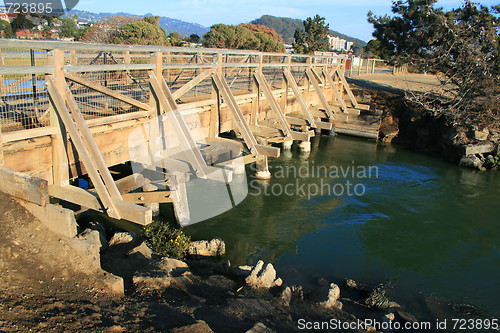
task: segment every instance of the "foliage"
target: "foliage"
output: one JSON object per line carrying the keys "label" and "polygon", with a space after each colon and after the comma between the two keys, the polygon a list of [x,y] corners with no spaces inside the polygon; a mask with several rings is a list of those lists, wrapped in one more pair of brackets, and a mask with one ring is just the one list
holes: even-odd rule
{"label": "foliage", "polygon": [[295,41],[293,45],[296,53],[306,54],[313,53],[316,51],[329,51],[329,25],[325,23],[325,18],[316,15],[314,18],[308,18],[303,22],[304,30],[300,29],[296,29],[294,36]]}
{"label": "foliage", "polygon": [[144,227],[143,231],[147,244],[156,254],[176,259],[181,259],[185,257],[191,241],[189,236],[185,235],[181,230],[170,227],[168,223],[159,221],[158,221]]}
{"label": "foliage", "polygon": [[177,31],[173,31],[175,32],[170,33],[167,37],[170,43],[170,45],[175,46],[182,46],[182,45],[184,41],[181,35]]}
{"label": "foliage", "polygon": [[34,25],[25,15],[21,14],[17,14],[16,18],[11,22],[12,29],[13,31],[22,30],[27,30],[31,29],[35,26]]}
{"label": "foliage", "polygon": [[199,35],[195,34],[191,34],[189,37],[189,42],[194,43],[199,43],[201,39]]}
{"label": "foliage", "polygon": [[[499,26],[499,18],[486,7],[467,1],[459,8],[449,11],[434,7],[436,0],[407,0],[403,1],[394,1],[392,10],[395,16],[376,16],[369,12],[368,19],[375,29],[373,35],[378,41],[379,55],[389,56],[395,64],[407,64],[423,72],[439,73],[441,84],[438,90],[420,95],[410,94],[408,98],[436,116],[445,116],[450,123],[475,123],[479,121],[499,123],[500,88],[500,50],[498,30]],[[492,10],[498,14],[500,6],[495,6]]]}
{"label": "foliage", "polygon": [[94,25],[85,31],[81,39],[82,40],[87,42],[100,43],[112,43],[116,37],[119,37],[125,25],[132,22],[136,20],[136,17],[128,16],[119,15],[115,16],[111,16],[103,19],[94,24]]}
{"label": "foliage", "polygon": [[59,28],[60,32],[58,33],[63,37],[74,37],[76,41],[77,40],[82,36],[84,30],[78,27],[74,21],[75,20],[65,18],[61,18],[61,24]]}
{"label": "foliage", "polygon": [[145,17],[141,20],[139,20],[125,24],[120,34],[113,39],[113,43],[118,44],[149,45],[158,45],[163,46],[171,44],[167,38],[165,31],[159,27],[159,17]]}
{"label": "foliage", "polygon": [[9,22],[2,20],[0,20],[0,31],[4,31],[2,32],[4,33],[0,34],[0,37],[6,38],[10,38],[15,37],[15,35]]}
{"label": "foliage", "polygon": [[[294,40],[294,34],[297,29],[303,28],[303,20],[281,17],[277,17],[269,15],[264,15],[257,19],[252,21],[251,23],[266,26],[274,30],[282,37],[283,41],[287,44],[292,44]],[[330,36],[337,37],[348,40],[353,42],[353,49],[362,49],[367,43],[361,40],[341,33],[333,30],[329,31]]]}
{"label": "foliage", "polygon": [[276,33],[264,27],[254,27],[254,25],[241,25],[237,26],[221,24],[217,24],[212,26],[210,31],[204,35],[204,45],[207,47],[220,48],[239,49],[256,50],[268,52],[284,52],[284,47]]}

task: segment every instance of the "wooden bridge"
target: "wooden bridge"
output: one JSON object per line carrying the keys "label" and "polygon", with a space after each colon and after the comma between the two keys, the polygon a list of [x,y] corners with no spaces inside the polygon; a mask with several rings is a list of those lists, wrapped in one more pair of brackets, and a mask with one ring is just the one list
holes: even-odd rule
{"label": "wooden bridge", "polygon": [[[289,150],[293,141],[299,141],[301,149],[310,150],[310,138],[323,132],[330,134],[336,132],[374,139],[378,137],[380,118],[368,105],[360,103],[346,82],[342,60],[335,57],[268,53],[236,50],[87,44],[40,41],[0,40],[0,129],[0,189],[18,200],[36,216],[56,231],[71,236],[76,232],[75,212],[89,209],[105,213],[111,217],[147,226],[152,220],[151,203],[172,203],[180,224],[185,226],[190,222],[183,183],[164,166],[153,163],[156,180],[134,173],[130,166],[131,134],[139,128],[151,130],[152,119],[160,119],[155,125],[163,140],[168,136],[167,129],[173,130],[184,152],[183,157],[170,156],[162,162],[177,165],[188,174],[202,178],[218,178],[230,179],[236,164],[256,163],[259,177],[268,177],[267,158],[280,156],[280,146]],[[157,187],[162,184],[168,191],[137,191],[152,182]],[[148,147],[161,151],[153,136],[146,133],[145,137]],[[78,179],[86,179],[90,185],[86,190],[78,185]],[[59,203],[70,203],[71,210],[62,207]],[[168,116],[170,128],[163,123]],[[202,137],[193,134],[196,129]]]}

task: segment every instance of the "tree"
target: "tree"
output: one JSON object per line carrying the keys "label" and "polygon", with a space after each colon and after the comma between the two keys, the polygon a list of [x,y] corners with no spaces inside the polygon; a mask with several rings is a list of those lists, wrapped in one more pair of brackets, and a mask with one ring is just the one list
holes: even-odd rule
{"label": "tree", "polygon": [[171,32],[167,37],[170,43],[170,45],[175,46],[182,46],[182,45],[184,41],[182,37],[179,32],[175,31],[173,32]]}
{"label": "tree", "polygon": [[27,30],[31,29],[35,26],[34,25],[31,21],[27,19],[25,15],[21,14],[17,14],[16,18],[11,22],[11,24],[13,31],[22,30]]}
{"label": "tree", "polygon": [[234,26],[234,25],[217,24],[212,26],[210,31],[204,35],[204,46],[209,47],[220,48],[239,49],[256,50],[268,52],[284,52],[284,47],[276,33],[265,27],[253,25],[254,24]]}
{"label": "tree", "polygon": [[139,20],[125,24],[121,33],[113,39],[113,43],[120,44],[149,45],[170,45],[165,32],[159,25],[159,17],[146,17],[141,20]]}
{"label": "tree", "polygon": [[77,40],[81,37],[83,33],[83,29],[79,28],[76,24],[73,19],[63,18],[61,18],[61,24],[59,28],[59,32],[60,36],[65,37],[74,37],[76,41]]}
{"label": "tree", "polygon": [[97,43],[112,43],[116,37],[120,36],[125,25],[131,22],[136,21],[136,17],[129,16],[117,15],[103,19],[94,24],[93,26],[86,29],[81,39],[83,41]]}
{"label": "tree", "polygon": [[329,51],[330,48],[329,43],[329,25],[324,23],[326,19],[317,15],[313,18],[308,18],[303,22],[304,30],[298,29],[295,31],[294,38],[295,40],[293,44],[296,53],[311,54],[317,51]]}
{"label": "tree", "polygon": [[199,35],[195,34],[191,34],[189,37],[189,42],[194,43],[199,43],[201,38],[200,37]]}
{"label": "tree", "polygon": [[10,23],[6,21],[2,20],[0,20],[0,38],[11,38],[15,37],[15,35],[13,31]]}
{"label": "tree", "polygon": [[416,94],[407,94],[407,98],[437,117],[443,116],[450,123],[472,124],[479,122],[488,122],[493,126],[500,126],[500,72],[499,17],[500,6],[492,7],[493,13],[486,7],[466,1],[460,8],[446,12],[441,8],[434,8],[435,0],[406,0],[404,1],[394,1],[392,10],[395,16],[376,16],[369,12],[368,19],[375,29],[373,35],[379,43],[377,47],[395,64],[406,64],[423,72],[437,73],[441,83],[439,89],[428,93]]}

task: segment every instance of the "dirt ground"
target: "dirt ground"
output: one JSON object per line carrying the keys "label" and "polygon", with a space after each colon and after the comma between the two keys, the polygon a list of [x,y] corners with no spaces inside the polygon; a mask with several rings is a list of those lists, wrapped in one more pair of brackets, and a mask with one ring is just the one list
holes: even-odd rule
{"label": "dirt ground", "polygon": [[373,88],[381,88],[384,90],[391,90],[395,92],[399,91],[408,90],[419,92],[426,92],[434,90],[438,88],[440,84],[439,80],[435,75],[425,74],[398,74],[398,75],[374,73],[375,74],[364,74],[350,78],[349,79],[350,82],[363,86],[367,86]]}
{"label": "dirt ground", "polygon": [[0,192],[0,199],[2,203],[0,219],[0,291],[0,332],[197,332],[246,332],[259,322],[278,332],[297,331],[297,322],[300,317],[310,320],[329,320],[334,317],[343,320],[353,320],[354,316],[336,309],[326,310],[310,304],[300,302],[289,306],[283,306],[279,298],[268,290],[253,290],[246,288],[244,280],[232,279],[209,270],[211,266],[200,263],[190,267],[193,273],[186,284],[168,288],[164,290],[136,290],[132,287],[127,288],[124,297],[109,292],[103,282],[104,272],[91,260],[75,251],[70,245],[71,239],[57,236],[36,220],[12,199]]}

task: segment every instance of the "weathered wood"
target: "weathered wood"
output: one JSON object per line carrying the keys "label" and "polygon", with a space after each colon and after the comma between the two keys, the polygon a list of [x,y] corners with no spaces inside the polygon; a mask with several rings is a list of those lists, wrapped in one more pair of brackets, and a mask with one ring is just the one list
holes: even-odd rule
{"label": "weathered wood", "polygon": [[70,80],[87,87],[97,91],[111,97],[126,103],[137,107],[140,109],[148,111],[152,111],[154,109],[150,105],[143,103],[125,95],[116,92],[101,85],[87,80],[74,74],[66,74],[65,76]]}
{"label": "weathered wood", "polygon": [[314,70],[310,68],[306,69],[306,74],[313,86],[317,95],[318,95],[320,101],[328,116],[332,119],[334,118],[334,114],[323,93],[316,78],[317,75],[314,74]]}
{"label": "weathered wood", "polygon": [[170,197],[171,191],[157,191],[155,192],[146,192],[128,193],[123,195],[123,199],[127,202],[140,204],[155,203],[173,203],[173,199]]}
{"label": "weathered wood", "polygon": [[341,110],[346,113],[347,111],[347,107],[343,99],[343,97],[342,95],[335,84],[332,78],[329,74],[325,73],[324,72],[327,81],[331,87],[334,93],[335,99],[339,102]]}
{"label": "weathered wood", "polygon": [[0,167],[0,191],[25,201],[33,203],[40,206],[45,206],[49,203],[48,184],[46,180],[42,179],[23,173],[2,167]]}
{"label": "weathered wood", "polygon": [[173,91],[172,95],[174,99],[178,99],[194,87],[210,77],[214,71],[213,69],[209,69],[202,72],[197,76],[181,87],[174,92]]}
{"label": "weathered wood", "polygon": [[70,185],[63,186],[55,185],[49,185],[49,196],[56,198],[79,205],[86,208],[94,210],[100,212],[105,212],[105,210],[98,198],[98,194],[90,192],[78,187]]}
{"label": "weathered wood", "polygon": [[291,88],[295,96],[301,107],[302,111],[305,116],[311,127],[316,127],[316,122],[308,107],[306,102],[303,97],[293,76],[289,69],[285,69],[284,72],[284,76],[286,80]]}

